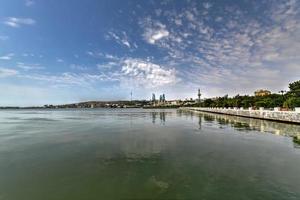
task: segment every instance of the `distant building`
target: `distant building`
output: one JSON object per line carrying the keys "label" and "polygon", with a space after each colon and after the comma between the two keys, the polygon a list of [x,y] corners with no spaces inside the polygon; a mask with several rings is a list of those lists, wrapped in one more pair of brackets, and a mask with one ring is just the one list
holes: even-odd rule
{"label": "distant building", "polygon": [[153,92],[152,97],[152,101],[155,102],[156,100],[155,94]]}
{"label": "distant building", "polygon": [[171,105],[180,105],[180,102],[177,100],[174,100],[167,102]]}
{"label": "distant building", "polygon": [[161,94],[163,95],[160,95],[159,100],[159,102],[165,102],[166,98],[165,100],[165,94]]}
{"label": "distant building", "polygon": [[271,94],[272,93],[268,90],[267,90],[262,89],[258,90],[254,92],[255,96],[266,96]]}

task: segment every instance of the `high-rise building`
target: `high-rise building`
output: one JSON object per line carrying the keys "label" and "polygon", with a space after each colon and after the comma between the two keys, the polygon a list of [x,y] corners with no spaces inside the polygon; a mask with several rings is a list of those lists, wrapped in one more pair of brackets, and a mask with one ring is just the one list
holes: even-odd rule
{"label": "high-rise building", "polygon": [[152,101],[155,102],[156,100],[155,94],[153,92],[152,94]]}

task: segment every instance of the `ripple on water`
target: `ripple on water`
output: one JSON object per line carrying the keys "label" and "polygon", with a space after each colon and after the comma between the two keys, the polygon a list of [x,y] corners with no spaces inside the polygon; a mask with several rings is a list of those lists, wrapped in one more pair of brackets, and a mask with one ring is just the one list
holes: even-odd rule
{"label": "ripple on water", "polygon": [[31,121],[60,121],[56,119],[47,118],[39,117],[36,117],[32,118],[26,118],[22,120]]}

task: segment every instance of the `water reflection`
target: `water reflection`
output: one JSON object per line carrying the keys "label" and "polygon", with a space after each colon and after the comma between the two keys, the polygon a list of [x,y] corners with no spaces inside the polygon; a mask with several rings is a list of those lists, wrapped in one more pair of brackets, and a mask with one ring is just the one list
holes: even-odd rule
{"label": "water reflection", "polygon": [[157,123],[157,119],[159,116],[159,120],[160,124],[165,125],[166,120],[166,116],[169,115],[173,114],[171,112],[167,112],[161,111],[159,112],[150,112],[150,114],[152,118],[152,123],[155,124]]}
{"label": "water reflection", "polygon": [[202,126],[202,118],[203,117],[199,116],[198,124],[199,126],[199,130],[201,130]]}
{"label": "water reflection", "polygon": [[160,112],[160,120],[164,125],[165,123],[165,115],[166,117],[165,112]]}
{"label": "water reflection", "polygon": [[293,124],[283,123],[272,121],[249,118],[234,116],[217,114],[201,112],[196,113],[188,111],[178,110],[177,112],[178,116],[188,115],[187,116],[193,115],[199,117],[199,129],[201,129],[204,124],[209,126],[214,125],[222,129],[227,128],[228,126],[233,128],[238,131],[251,131],[255,130],[256,131],[273,133],[273,134],[292,137],[295,143],[295,147],[299,147],[300,139],[300,125]]}
{"label": "water reflection", "polygon": [[[294,150],[286,138],[269,135],[265,137],[256,134],[247,141],[241,131],[250,131],[254,130],[267,131],[282,135],[296,136],[299,126],[252,119],[204,113],[185,112],[173,110],[111,109],[93,109],[82,111],[51,111],[34,115],[30,114],[26,115],[21,112],[0,113],[0,120],[4,122],[0,127],[0,199],[45,199],[44,193],[48,193],[46,199],[58,199],[62,197],[66,199],[99,199],[229,199],[254,199],[259,196],[263,199],[299,199],[300,162],[299,151]],[[40,120],[38,124],[34,118],[52,119],[54,120]],[[6,122],[16,122],[20,123],[11,125]]]}
{"label": "water reflection", "polygon": [[156,120],[157,112],[153,112],[151,113],[152,117],[152,123],[155,124],[156,122]]}

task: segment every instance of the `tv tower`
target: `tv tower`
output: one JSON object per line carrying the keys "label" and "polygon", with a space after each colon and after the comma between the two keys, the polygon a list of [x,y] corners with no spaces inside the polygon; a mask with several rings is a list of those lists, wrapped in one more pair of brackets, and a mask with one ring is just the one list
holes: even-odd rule
{"label": "tv tower", "polygon": [[132,90],[130,93],[131,97],[131,102],[132,100]]}
{"label": "tv tower", "polygon": [[200,103],[201,93],[200,94],[200,89],[198,89],[198,103]]}

